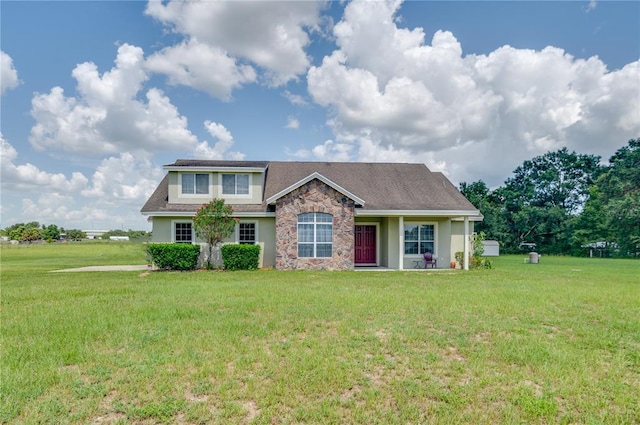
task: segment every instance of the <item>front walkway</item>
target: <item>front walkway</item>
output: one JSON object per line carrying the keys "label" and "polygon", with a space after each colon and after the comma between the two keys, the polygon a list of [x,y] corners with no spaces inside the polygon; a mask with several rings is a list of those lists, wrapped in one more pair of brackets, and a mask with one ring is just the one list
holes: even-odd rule
{"label": "front walkway", "polygon": [[56,270],[50,272],[80,272],[103,271],[142,271],[150,269],[147,265],[109,265],[107,266],[92,266],[73,268],[68,269]]}
{"label": "front walkway", "polygon": [[428,268],[426,269],[422,268],[402,269],[404,270],[395,269],[391,269],[386,267],[378,266],[357,266],[353,269],[356,271],[390,271],[413,272],[438,272],[455,271],[461,269],[448,269]]}

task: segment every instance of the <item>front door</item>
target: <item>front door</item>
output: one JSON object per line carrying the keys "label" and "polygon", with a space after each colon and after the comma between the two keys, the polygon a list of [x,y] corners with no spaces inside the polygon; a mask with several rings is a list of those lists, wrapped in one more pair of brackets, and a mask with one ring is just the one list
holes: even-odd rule
{"label": "front door", "polygon": [[376,264],[376,226],[372,225],[355,225],[355,264]]}

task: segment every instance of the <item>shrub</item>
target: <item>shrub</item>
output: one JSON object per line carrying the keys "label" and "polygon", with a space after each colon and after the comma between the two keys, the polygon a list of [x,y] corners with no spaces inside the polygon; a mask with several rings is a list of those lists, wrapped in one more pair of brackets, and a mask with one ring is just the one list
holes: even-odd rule
{"label": "shrub", "polygon": [[256,245],[242,244],[244,245],[234,244],[229,244],[227,245],[223,245],[221,249],[224,267],[229,270],[254,270],[258,268],[259,262],[260,246]]}
{"label": "shrub", "polygon": [[461,251],[457,251],[454,256],[455,256],[456,262],[461,266],[459,267],[464,267],[463,260],[464,262],[464,252]]}
{"label": "shrub", "polygon": [[479,257],[473,256],[470,259],[470,268],[473,269],[481,268],[490,269],[492,268],[492,262],[488,259],[483,257]]}
{"label": "shrub", "polygon": [[171,244],[151,244],[147,245],[147,252],[153,263],[160,269],[177,270],[193,270],[196,268],[200,252],[200,245],[177,243]]}
{"label": "shrub", "polygon": [[[471,252],[469,255],[469,268],[472,269],[480,268],[491,269],[492,267],[492,263],[489,259],[475,255]],[[464,259],[464,253],[460,251],[455,253],[455,258],[458,264],[462,267],[464,267],[463,261]]]}

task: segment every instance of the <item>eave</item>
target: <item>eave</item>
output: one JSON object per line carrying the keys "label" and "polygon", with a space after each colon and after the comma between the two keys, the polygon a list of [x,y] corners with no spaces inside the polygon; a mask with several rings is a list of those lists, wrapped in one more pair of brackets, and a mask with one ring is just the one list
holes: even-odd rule
{"label": "eave", "polygon": [[[195,211],[191,212],[187,211],[176,212],[168,211],[152,211],[150,212],[142,212],[142,215],[152,217],[193,217],[196,213]],[[275,212],[233,212],[231,216],[240,218],[247,217],[275,217]]]}
{"label": "eave", "polygon": [[266,167],[226,167],[214,166],[216,167],[208,166],[186,166],[166,165],[162,167],[166,171],[189,171],[212,172],[235,173],[263,173],[266,171]]}
{"label": "eave", "polygon": [[478,220],[482,220],[482,214],[477,210],[371,210],[355,209],[354,212],[355,216],[364,217],[373,216],[414,217],[442,217],[461,218],[468,217],[473,220],[474,216],[478,218]]}

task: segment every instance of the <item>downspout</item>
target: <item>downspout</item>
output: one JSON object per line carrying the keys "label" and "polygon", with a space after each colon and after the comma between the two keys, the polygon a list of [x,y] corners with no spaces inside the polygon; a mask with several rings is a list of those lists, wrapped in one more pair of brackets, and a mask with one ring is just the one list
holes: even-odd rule
{"label": "downspout", "polygon": [[469,217],[465,215],[464,220],[464,253],[463,266],[464,270],[469,270]]}
{"label": "downspout", "polygon": [[398,269],[401,270],[405,269],[404,268],[403,260],[404,246],[404,217],[400,215],[399,219],[399,223],[398,227],[399,233],[399,243],[398,247],[399,261]]}

